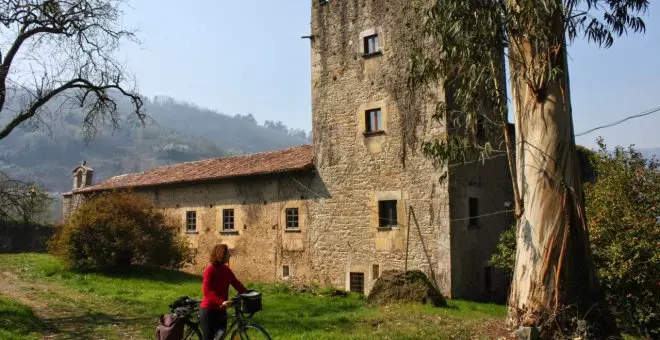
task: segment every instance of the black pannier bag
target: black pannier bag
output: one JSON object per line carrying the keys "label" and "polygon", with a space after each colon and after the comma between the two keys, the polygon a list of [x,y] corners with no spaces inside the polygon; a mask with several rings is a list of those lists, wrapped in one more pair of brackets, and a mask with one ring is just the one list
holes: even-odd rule
{"label": "black pannier bag", "polygon": [[262,293],[255,291],[250,291],[240,294],[241,299],[238,308],[244,313],[252,314],[262,310]]}

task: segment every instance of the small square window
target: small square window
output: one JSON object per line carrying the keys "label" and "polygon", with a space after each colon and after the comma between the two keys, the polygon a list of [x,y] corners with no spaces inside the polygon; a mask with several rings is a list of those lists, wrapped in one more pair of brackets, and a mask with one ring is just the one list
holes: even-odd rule
{"label": "small square window", "polygon": [[282,268],[282,276],[286,278],[287,277],[290,275],[289,268],[289,266],[287,265],[283,265]]}
{"label": "small square window", "polygon": [[372,267],[372,279],[375,280],[379,278],[380,271],[379,270],[379,266],[378,264],[374,264]]}
{"label": "small square window", "polygon": [[186,214],[186,231],[188,232],[192,232],[196,231],[196,211],[187,211]]}
{"label": "small square window", "polygon": [[364,294],[364,273],[351,272],[349,275],[350,275],[349,279],[350,291],[362,294]]}
{"label": "small square window", "polygon": [[386,201],[379,201],[379,211],[378,209],[379,217],[379,227],[383,228],[386,227],[398,226],[397,211],[397,200],[388,200]]}
{"label": "small square window", "polygon": [[383,127],[382,120],[381,108],[376,108],[378,109],[373,109],[365,111],[365,133],[374,133],[382,131]]}
{"label": "small square window", "polygon": [[472,226],[479,226],[479,209],[478,202],[479,204],[478,198],[473,197],[469,197],[469,225]]}
{"label": "small square window", "polygon": [[286,229],[299,229],[299,215],[298,208],[287,208],[285,212],[286,214]]}
{"label": "small square window", "polygon": [[375,34],[364,37],[364,55],[371,55],[380,52],[379,47],[379,38],[377,34]]}
{"label": "small square window", "polygon": [[223,230],[226,231],[234,230],[234,209],[223,209]]}

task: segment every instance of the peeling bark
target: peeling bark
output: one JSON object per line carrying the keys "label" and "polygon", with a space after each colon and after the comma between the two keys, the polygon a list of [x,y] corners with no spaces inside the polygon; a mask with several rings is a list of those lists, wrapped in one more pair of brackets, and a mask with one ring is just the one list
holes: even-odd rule
{"label": "peeling bark", "polygon": [[[517,243],[516,262],[509,301],[509,323],[515,326],[534,326],[540,329],[544,338],[557,336],[564,328],[573,329],[572,318],[587,321],[592,330],[598,330],[602,338],[618,334],[615,321],[602,297],[592,260],[576,152],[569,91],[568,70],[564,39],[559,38],[559,48],[544,56],[540,56],[529,40],[512,38],[511,51],[512,89],[516,128],[517,179],[524,207],[517,226]],[[551,77],[550,72],[551,66],[561,70],[561,74]]]}

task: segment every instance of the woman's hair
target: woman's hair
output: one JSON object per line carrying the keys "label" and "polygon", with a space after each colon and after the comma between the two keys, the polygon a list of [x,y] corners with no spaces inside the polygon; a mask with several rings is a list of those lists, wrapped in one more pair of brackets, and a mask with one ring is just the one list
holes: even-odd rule
{"label": "woman's hair", "polygon": [[225,244],[217,244],[213,249],[210,256],[210,262],[213,264],[223,264],[225,258],[228,251],[228,246]]}

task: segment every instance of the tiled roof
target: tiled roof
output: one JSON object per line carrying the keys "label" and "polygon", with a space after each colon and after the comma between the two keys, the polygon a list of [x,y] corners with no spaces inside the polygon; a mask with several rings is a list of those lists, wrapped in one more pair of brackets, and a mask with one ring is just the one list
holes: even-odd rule
{"label": "tiled roof", "polygon": [[113,189],[141,187],[180,183],[205,181],[257,175],[281,173],[313,169],[311,145],[303,145],[281,150],[197,161],[164,166],[151,169],[144,172],[119,175],[108,179],[101,183],[76,190],[72,193],[78,193]]}

